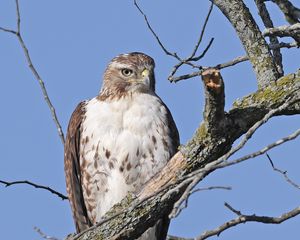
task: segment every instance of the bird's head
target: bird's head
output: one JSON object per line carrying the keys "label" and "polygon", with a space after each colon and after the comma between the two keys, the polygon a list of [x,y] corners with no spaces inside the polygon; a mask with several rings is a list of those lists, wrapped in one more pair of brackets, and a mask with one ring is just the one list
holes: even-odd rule
{"label": "bird's head", "polygon": [[106,70],[104,74],[102,90],[101,89],[100,96],[106,96],[112,98],[119,95],[125,95],[129,93],[140,92],[155,92],[155,83],[154,70],[155,64],[153,59],[149,56],[143,53],[137,52],[131,52],[133,53],[123,54],[119,55],[113,59],[108,65]]}

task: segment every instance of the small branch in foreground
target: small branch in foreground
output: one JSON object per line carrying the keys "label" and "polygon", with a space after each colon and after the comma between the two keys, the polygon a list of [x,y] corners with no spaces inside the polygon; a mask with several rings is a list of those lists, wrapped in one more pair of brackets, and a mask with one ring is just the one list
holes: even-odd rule
{"label": "small branch in foreground", "polygon": [[300,128],[293,133],[288,136],[281,139],[269,145],[258,151],[244,156],[235,160],[233,160],[229,162],[225,162],[221,164],[218,165],[217,168],[221,168],[239,163],[244,161],[264,154],[268,151],[288,141],[294,140],[296,138],[300,135]]}
{"label": "small branch in foreground", "polygon": [[22,181],[17,181],[9,182],[1,180],[0,179],[0,183],[4,184],[6,188],[7,187],[14,185],[21,184],[25,184],[30,185],[38,189],[42,189],[46,190],[59,197],[63,200],[67,200],[68,198],[64,194],[57,192],[59,191],[54,190],[51,188],[47,186],[39,185],[26,180]]}
{"label": "small branch in foreground", "polygon": [[28,66],[32,72],[39,84],[43,95],[46,102],[50,110],[52,117],[53,120],[55,124],[60,138],[62,143],[64,144],[64,133],[63,133],[61,125],[56,114],[55,108],[52,104],[45,86],[44,82],[37,71],[32,62],[31,59],[28,48],[26,46],[21,34],[21,24],[20,26],[21,21],[19,8],[19,4],[18,0],[15,0],[16,4],[17,26],[17,31],[0,27],[0,30],[13,34],[16,36],[23,50]]}
{"label": "small branch in foreground", "polygon": [[274,171],[278,172],[283,175],[286,181],[293,186],[298,189],[300,189],[300,185],[297,184],[291,180],[288,176],[287,171],[283,171],[275,167],[275,166],[271,158],[267,152],[266,155]]}
{"label": "small branch in foreground", "polygon": [[58,238],[49,236],[42,232],[41,229],[37,228],[39,227],[34,227],[34,229],[43,239],[52,240],[61,240],[59,239]]}
{"label": "small branch in foreground", "polygon": [[[174,218],[178,216],[181,212],[183,210],[188,207],[188,201],[190,196],[195,193],[201,191],[213,190],[217,189],[226,190],[232,190],[232,188],[231,187],[223,186],[213,186],[201,188],[199,188],[192,190],[192,188],[198,183],[197,179],[194,184],[195,185],[190,184],[187,189],[188,191],[185,192],[188,193],[183,195],[182,201],[179,201],[174,205],[172,213],[168,216],[171,218]],[[184,200],[184,204],[185,205],[181,206],[183,202]]]}
{"label": "small branch in foreground", "polygon": [[227,206],[230,206],[229,210],[234,210],[233,212],[238,215],[236,218],[229,221],[212,230],[206,231],[199,236],[193,239],[196,240],[203,240],[213,236],[219,236],[222,232],[226,230],[242,223],[251,222],[256,222],[268,224],[279,224],[283,222],[300,214],[300,206],[295,208],[292,210],[288,212],[282,214],[281,216],[277,217],[262,216],[252,215],[245,215],[231,207],[228,203]]}

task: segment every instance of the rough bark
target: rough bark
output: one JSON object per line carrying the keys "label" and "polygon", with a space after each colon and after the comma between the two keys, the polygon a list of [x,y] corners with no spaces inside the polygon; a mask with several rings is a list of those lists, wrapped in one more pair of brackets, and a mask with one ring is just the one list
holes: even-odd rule
{"label": "rough bark", "polygon": [[216,6],[217,6],[227,18],[235,29],[243,45],[252,64],[258,83],[259,88],[262,88],[268,85],[271,81],[275,81],[279,78],[279,74],[277,70],[276,65],[273,59],[268,46],[257,25],[249,10],[246,6],[242,0],[212,0]]}
{"label": "rough bark", "polygon": [[227,131],[218,131],[217,135],[212,134],[204,128],[205,124],[202,123],[190,142],[175,155],[161,173],[150,181],[141,192],[135,195],[129,194],[121,203],[117,205],[107,214],[108,220],[90,229],[73,239],[88,239],[92,240],[97,239],[133,239],[141,234],[158,220],[162,216],[170,213],[174,204],[181,196],[192,180],[188,177],[196,170],[201,180],[217,168],[215,161],[229,150],[234,141],[247,131],[254,124],[265,116],[270,110],[275,109],[288,101],[293,100],[293,104],[287,108],[277,113],[279,115],[300,114],[300,70],[296,73],[287,75],[272,83],[267,87],[245,97],[242,100],[235,102],[233,108],[227,113],[225,113],[221,123],[215,127],[220,130],[225,127]]}

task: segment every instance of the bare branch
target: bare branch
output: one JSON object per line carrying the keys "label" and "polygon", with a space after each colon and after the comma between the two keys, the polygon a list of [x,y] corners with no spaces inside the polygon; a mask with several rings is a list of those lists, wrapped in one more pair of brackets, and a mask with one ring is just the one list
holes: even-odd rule
{"label": "bare branch", "polygon": [[[150,24],[146,15],[140,7],[137,2],[137,0],[134,0],[134,4],[135,6],[144,18],[145,21],[148,28],[157,41],[159,45],[165,53],[165,54],[173,57],[179,61],[173,68],[171,72],[168,77],[168,80],[172,82],[176,82],[178,78],[174,77],[174,76],[178,69],[183,65],[189,65],[194,68],[202,69],[202,66],[198,66],[192,63],[193,62],[197,61],[204,57],[207,52],[211,46],[214,40],[214,38],[211,39],[206,47],[200,55],[196,57],[195,56],[201,43],[202,42],[206,27],[213,8],[213,3],[211,3],[208,13],[205,20],[198,40],[194,47],[193,51],[189,57],[183,59],[178,56],[176,52],[173,53],[167,50],[167,49],[161,41],[157,34],[155,32]],[[190,74],[187,74],[186,77],[189,78]],[[182,80],[185,77],[181,77]]]}
{"label": "bare branch", "polygon": [[39,84],[43,95],[46,102],[50,110],[52,117],[53,120],[55,124],[60,138],[62,143],[64,144],[64,134],[62,130],[62,128],[57,116],[56,111],[50,99],[43,80],[42,79],[33,64],[27,46],[26,46],[21,34],[21,21],[19,7],[19,1],[15,0],[16,4],[17,26],[17,31],[12,30],[1,27],[0,26],[0,30],[14,34],[17,38],[23,50],[28,66],[32,72]]}
{"label": "bare branch", "polygon": [[194,238],[185,238],[169,235],[168,235],[166,240],[194,240]]}
{"label": "bare branch", "polygon": [[286,37],[290,37],[294,38],[297,43],[300,44],[300,23],[296,23],[296,24],[289,26],[281,26],[273,28],[268,28],[263,31],[263,35],[266,36],[271,36]]}
{"label": "bare branch", "polygon": [[[185,191],[186,192],[182,195],[182,199],[181,199],[177,202],[175,204],[173,208],[173,210],[169,216],[170,218],[174,218],[178,216],[181,212],[183,210],[188,207],[188,201],[190,196],[195,193],[201,191],[213,190],[218,189],[225,190],[229,190],[233,189],[231,187],[221,186],[212,186],[203,188],[199,188],[192,190],[198,183],[197,178],[194,183],[194,184],[191,183]],[[185,203],[183,204],[185,205],[181,206],[183,202]]]}
{"label": "bare branch", "polygon": [[242,213],[234,208],[229,204],[226,202],[225,201],[224,206],[237,215],[240,216],[242,215]]}
{"label": "bare branch", "polygon": [[280,9],[284,14],[287,21],[291,24],[299,23],[300,21],[300,9],[294,6],[290,1],[286,0],[271,0],[276,3]]}
{"label": "bare branch", "polygon": [[[198,183],[201,179],[201,177],[195,177],[189,184],[182,195],[176,203],[174,204],[172,212],[169,214],[169,218],[171,219],[176,217],[180,214],[183,209],[187,207],[187,200],[189,197],[192,190]],[[184,201],[186,203],[184,207],[179,207],[181,206]]]}
{"label": "bare branch", "polygon": [[[249,60],[249,57],[245,55],[246,56],[240,56],[234,59],[224,63],[218,64],[212,67],[201,67],[203,68],[199,71],[190,73],[191,74],[187,74],[175,77],[172,77],[172,82],[178,82],[182,80],[186,80],[194,77],[201,76],[204,70],[209,68],[220,69],[218,70],[225,68],[230,67],[235,65]],[[299,48],[299,44],[296,42],[289,43],[281,42],[277,44],[271,44],[269,45],[270,49],[287,48],[295,48],[293,47]]]}
{"label": "bare branch", "polygon": [[244,156],[235,160],[229,161],[231,162],[224,163],[218,166],[219,167],[225,167],[227,166],[236,164],[244,161],[264,154],[268,151],[288,141],[294,140],[296,138],[300,135],[300,129],[298,129],[298,130],[288,136],[281,139],[269,145],[258,151]]}
{"label": "bare branch", "polygon": [[191,55],[187,58],[188,60],[197,61],[202,58],[201,55],[203,55],[204,57],[206,51],[208,50],[213,41],[213,39],[211,39],[211,40],[205,51],[198,57],[193,58],[197,52],[198,49],[202,41],[206,28],[208,22],[212,11],[213,9],[213,3],[211,3],[210,7],[206,16],[202,29],[198,40]]}
{"label": "bare branch", "polygon": [[[266,6],[264,2],[264,0],[255,0],[258,10],[260,16],[266,28],[272,28],[274,27],[273,22],[270,16]],[[282,56],[280,50],[281,49],[273,49],[273,55],[275,62],[277,66],[278,71],[281,77],[284,74],[282,62]],[[278,44],[279,42],[276,36],[270,36],[270,43],[273,44]]]}
{"label": "bare branch", "polygon": [[40,228],[36,227],[34,227],[34,229],[43,239],[52,240],[61,240],[55,237],[49,236],[42,232]]}
{"label": "bare branch", "polygon": [[271,44],[269,45],[271,49],[282,48],[292,48],[296,47],[299,48],[300,46],[297,42],[288,43],[282,42],[278,43],[280,44]]}
{"label": "bare branch", "polygon": [[134,4],[135,6],[138,10],[143,16],[148,28],[151,32],[157,41],[161,48],[162,48],[166,55],[172,56],[178,60],[181,61],[181,60],[178,56],[176,52],[172,53],[166,49],[166,48],[162,43],[160,39],[151,26],[146,15],[143,11],[139,6],[137,2],[137,0],[134,0]]}
{"label": "bare branch", "polygon": [[57,192],[59,191],[54,190],[51,188],[50,187],[37,184],[34,183],[26,180],[20,181],[7,182],[7,181],[0,180],[0,184],[1,183],[7,187],[14,185],[21,184],[25,184],[30,185],[38,189],[42,189],[46,190],[59,197],[63,200],[67,200],[68,198],[64,194]]}
{"label": "bare branch", "polygon": [[[248,55],[257,78],[258,87],[261,88],[267,86],[270,82],[275,81],[279,78],[279,74],[275,63],[266,42],[253,17],[243,1],[241,0],[212,0],[227,18],[230,22],[236,31]],[[261,49],[258,52],[257,49]]]}
{"label": "bare branch", "polygon": [[0,26],[0,30],[6,32],[13,34],[15,34],[16,36],[17,32],[16,31],[9,29],[1,27]]}
{"label": "bare branch", "polygon": [[[251,127],[249,129],[244,135],[242,139],[238,145],[216,160],[209,163],[204,167],[189,174],[185,176],[186,181],[191,181],[191,179],[197,178],[199,181],[209,172],[213,171],[217,169],[222,168],[229,166],[234,165],[249,159],[263,154],[270,149],[283,143],[294,139],[300,135],[300,129],[290,135],[271,144],[263,149],[259,151],[234,160],[228,161],[229,157],[231,156],[239,150],[244,147],[244,146],[258,128],[268,121],[271,117],[287,108],[296,102],[291,99],[280,106],[269,111],[262,119],[258,121]],[[294,91],[300,91],[297,89]],[[190,182],[187,183],[190,184]]]}
{"label": "bare branch", "polygon": [[285,103],[278,107],[271,110],[259,121],[258,121],[251,127],[249,129],[244,135],[244,136],[240,142],[237,146],[233,148],[221,158],[220,157],[219,161],[223,161],[221,160],[222,158],[224,162],[225,161],[231,156],[243,147],[252,136],[258,128],[262,126],[264,124],[273,116],[277,113],[287,108],[291,105],[295,103],[296,102],[292,99],[290,99],[285,102]]}
{"label": "bare branch", "polygon": [[252,215],[247,215],[241,214],[241,212],[234,209],[228,204],[233,211],[235,213],[239,216],[227,222],[212,230],[206,231],[199,236],[193,239],[196,240],[203,240],[213,236],[219,236],[222,232],[226,230],[242,223],[251,222],[257,222],[267,224],[279,224],[283,222],[300,214],[300,206],[295,208],[292,210],[288,212],[284,213],[280,216],[276,217],[262,216],[258,216],[254,214]]}
{"label": "bare branch", "polygon": [[[271,158],[267,152],[266,155],[274,171],[278,172],[283,175],[286,181],[293,186],[298,189],[300,189],[300,185],[297,184],[291,180],[288,176],[287,171],[283,171],[275,167],[275,166]],[[300,135],[300,129],[298,130],[299,132]]]}

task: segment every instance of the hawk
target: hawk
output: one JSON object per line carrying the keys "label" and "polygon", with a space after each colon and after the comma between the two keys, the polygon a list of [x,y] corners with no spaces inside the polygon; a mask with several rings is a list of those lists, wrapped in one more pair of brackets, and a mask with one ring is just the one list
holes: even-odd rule
{"label": "hawk", "polygon": [[[103,85],[98,96],[89,100],[81,102],[72,114],[69,124],[66,139],[64,159],[67,190],[77,233],[97,223],[113,205],[121,201],[127,193],[139,191],[147,181],[159,171],[175,153],[179,144],[179,137],[177,129],[169,109],[155,93],[154,60],[145,54],[137,52],[118,55],[108,64],[103,77]],[[167,217],[162,219],[153,227],[147,230],[139,239],[162,239],[166,237],[169,221]]]}

